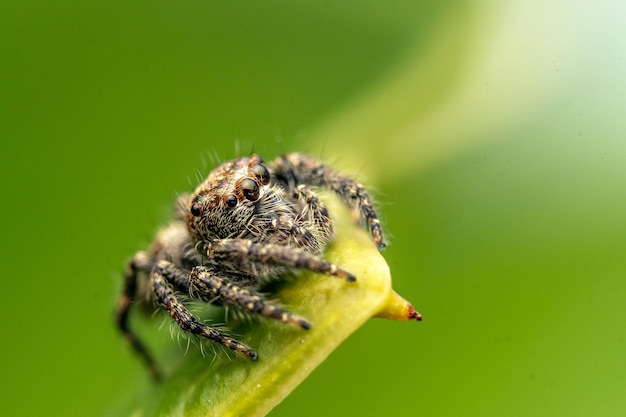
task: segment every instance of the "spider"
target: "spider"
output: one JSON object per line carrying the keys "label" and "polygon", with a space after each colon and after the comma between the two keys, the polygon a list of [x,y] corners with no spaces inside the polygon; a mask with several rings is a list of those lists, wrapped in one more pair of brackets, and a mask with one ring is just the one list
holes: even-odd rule
{"label": "spider", "polygon": [[289,153],[265,164],[260,156],[253,155],[226,162],[214,169],[192,194],[179,197],[177,201],[177,218],[158,232],[150,250],[137,252],[126,266],[124,286],[116,309],[116,322],[122,334],[142,359],[155,379],[161,379],[161,374],[152,356],[129,326],[129,312],[134,303],[155,301],[183,331],[216,342],[249,359],[256,360],[257,354],[254,349],[196,318],[181,300],[181,293],[187,293],[190,298],[218,305],[233,306],[245,312],[253,313],[305,329],[312,327],[309,321],[264,298],[257,290],[267,278],[291,270],[304,269],[338,277],[349,282],[357,280],[353,274],[322,259],[323,250],[333,237],[333,225],[326,206],[315,194],[314,188],[331,190],[358,213],[361,220],[366,223],[377,247],[382,250],[385,245],[380,223],[369,194],[361,184],[325,165],[317,159],[300,153]]}

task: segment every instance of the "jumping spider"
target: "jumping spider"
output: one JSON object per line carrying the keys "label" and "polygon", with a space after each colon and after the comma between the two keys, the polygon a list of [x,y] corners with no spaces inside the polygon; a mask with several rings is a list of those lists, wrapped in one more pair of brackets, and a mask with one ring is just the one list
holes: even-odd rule
{"label": "jumping spider", "polygon": [[325,165],[317,159],[293,152],[280,157],[265,165],[259,156],[253,155],[224,163],[213,170],[191,195],[183,195],[177,200],[178,217],[158,233],[149,251],[136,253],[127,265],[123,290],[117,305],[116,320],[121,331],[157,380],[161,375],[150,354],[129,326],[128,313],[134,302],[155,300],[183,330],[199,337],[209,339],[253,360],[258,358],[254,349],[195,318],[180,300],[179,292],[208,303],[232,306],[305,329],[312,327],[306,319],[283,309],[280,305],[265,299],[258,291],[264,277],[276,275],[286,270],[303,269],[323,273],[351,281],[357,279],[351,273],[322,259],[323,252],[333,235],[333,226],[326,207],[313,191],[313,187],[334,191],[349,206],[356,210],[369,229],[374,242],[380,250],[384,247],[383,233],[369,194],[362,185]]}

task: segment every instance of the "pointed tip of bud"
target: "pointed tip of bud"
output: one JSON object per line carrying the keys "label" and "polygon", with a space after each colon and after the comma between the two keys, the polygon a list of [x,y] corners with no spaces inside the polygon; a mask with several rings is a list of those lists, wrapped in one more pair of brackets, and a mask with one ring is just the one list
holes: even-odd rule
{"label": "pointed tip of bud", "polygon": [[408,306],[408,319],[411,320],[422,321],[423,318],[421,314],[415,310],[415,309],[410,303]]}
{"label": "pointed tip of bud", "polygon": [[388,319],[406,321],[412,320],[421,321],[422,319],[422,315],[416,311],[412,304],[392,290],[386,303],[381,310],[375,316]]}

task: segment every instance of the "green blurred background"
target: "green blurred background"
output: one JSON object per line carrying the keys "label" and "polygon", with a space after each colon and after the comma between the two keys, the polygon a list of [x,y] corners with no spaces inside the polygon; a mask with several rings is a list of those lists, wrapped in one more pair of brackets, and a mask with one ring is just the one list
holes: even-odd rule
{"label": "green blurred background", "polygon": [[[253,151],[270,158],[287,151],[307,151],[353,173],[374,187],[392,242],[386,253],[397,291],[415,304],[425,317],[423,324],[370,320],[269,415],[274,416],[453,416],[622,416],[626,414],[626,137],[626,34],[622,28],[626,7],[620,2],[397,1],[392,4],[370,1],[247,2],[189,1],[106,1],[16,2],[0,2],[0,124],[4,230],[1,315],[3,324],[1,410],[11,416],[69,416],[110,415],[148,381],[144,371],[115,331],[111,319],[123,265],[132,253],[148,244],[156,228],[166,220],[175,193],[190,189],[217,161]],[[173,344],[167,331],[154,339]]]}

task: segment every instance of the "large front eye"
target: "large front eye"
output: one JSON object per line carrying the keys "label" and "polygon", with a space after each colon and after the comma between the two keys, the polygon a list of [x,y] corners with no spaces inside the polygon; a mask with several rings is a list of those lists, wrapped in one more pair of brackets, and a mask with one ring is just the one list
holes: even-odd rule
{"label": "large front eye", "polygon": [[252,167],[252,171],[254,174],[259,180],[263,185],[267,185],[270,181],[270,174],[266,167],[262,164],[258,163]]}
{"label": "large front eye", "polygon": [[201,215],[201,207],[198,203],[194,203],[191,207],[190,211],[193,216],[197,217]]}
{"label": "large front eye", "polygon": [[259,187],[257,183],[253,180],[249,178],[246,178],[241,181],[240,187],[243,194],[245,198],[251,201],[256,201],[259,197]]}

